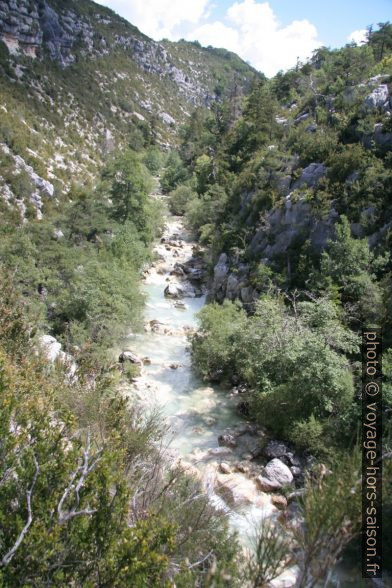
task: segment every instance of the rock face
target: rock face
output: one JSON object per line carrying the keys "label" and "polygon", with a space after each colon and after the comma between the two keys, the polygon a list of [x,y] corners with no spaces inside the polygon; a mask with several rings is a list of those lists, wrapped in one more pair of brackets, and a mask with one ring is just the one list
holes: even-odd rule
{"label": "rock face", "polygon": [[14,162],[16,174],[24,173],[28,178],[31,188],[29,200],[36,210],[37,218],[42,218],[42,208],[44,203],[43,199],[49,198],[53,198],[54,194],[54,187],[52,183],[37,174],[30,165],[28,165],[20,155],[14,155],[8,146],[2,143],[1,142],[0,147],[1,151],[12,158]]}
{"label": "rock face", "polygon": [[214,268],[213,291],[215,299],[219,300],[223,300],[226,294],[227,278],[229,270],[228,262],[228,258],[226,253],[222,253],[217,263]]}
{"label": "rock face", "polygon": [[12,53],[20,52],[33,57],[39,56],[41,50],[47,50],[51,58],[59,62],[64,68],[75,61],[75,56],[72,52],[72,48],[78,41],[83,43],[92,53],[99,53],[93,49],[93,31],[90,23],[85,19],[80,17],[70,10],[66,10],[59,13],[47,2],[23,0],[16,1],[12,0],[2,0],[0,7],[0,36]]}
{"label": "rock face", "polygon": [[392,147],[392,133],[390,132],[383,132],[383,124],[381,123],[377,123],[374,127],[374,135],[373,135],[375,143],[383,147],[388,147],[386,148]]}
{"label": "rock face", "polygon": [[293,190],[298,189],[304,187],[312,187],[316,186],[320,179],[326,175],[327,170],[324,164],[320,163],[312,163],[305,168],[304,168],[300,177],[300,178],[293,183],[292,188]]}
{"label": "rock face", "polygon": [[385,112],[391,112],[392,103],[392,99],[387,84],[381,84],[371,92],[365,99],[362,107],[366,110],[381,110]]}
{"label": "rock face", "polygon": [[64,365],[66,368],[67,378],[72,381],[75,377],[77,366],[72,356],[66,352],[62,351],[62,346],[60,342],[56,340],[53,336],[47,335],[42,335],[38,341],[40,349],[42,350],[45,356],[50,363],[54,363],[57,361]]}
{"label": "rock face", "polygon": [[[59,62],[62,67],[67,67],[76,61],[78,54],[95,58],[104,56],[117,48],[121,48],[132,53],[132,58],[143,71],[161,76],[176,85],[178,90],[192,105],[207,106],[218,98],[205,84],[205,78],[193,62],[191,68],[181,69],[182,59],[178,60],[164,44],[158,43],[139,33],[134,26],[124,26],[124,22],[109,10],[94,8],[94,17],[87,16],[88,12],[77,12],[77,8],[67,6],[61,7],[61,3],[50,0],[0,0],[0,37],[14,54],[20,53],[33,57],[41,57],[42,53],[47,52],[52,60]],[[157,114],[165,125],[172,126],[177,122],[171,114],[163,110]],[[248,83],[245,78],[240,83]]]}

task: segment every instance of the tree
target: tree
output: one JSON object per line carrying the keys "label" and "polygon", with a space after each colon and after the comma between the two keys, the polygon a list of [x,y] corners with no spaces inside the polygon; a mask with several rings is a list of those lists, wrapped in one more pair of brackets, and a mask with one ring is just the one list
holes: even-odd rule
{"label": "tree", "polygon": [[387,258],[376,258],[370,250],[366,239],[354,239],[351,235],[350,225],[346,216],[342,215],[339,222],[336,226],[336,239],[328,242],[327,250],[323,252],[321,259],[321,268],[320,273],[326,286],[331,282],[337,285],[340,289],[343,301],[349,305],[351,314],[356,315],[358,319],[364,321],[368,320],[378,323],[382,320],[383,312],[381,291],[375,280],[374,272],[385,265]]}
{"label": "tree", "polygon": [[131,220],[140,232],[141,236],[146,237],[148,232],[147,197],[152,185],[147,172],[140,162],[138,155],[134,151],[128,150],[114,160],[103,173],[103,179],[109,181],[109,196],[112,202],[112,215],[114,219],[120,222]]}
{"label": "tree", "polygon": [[392,50],[392,25],[389,21],[377,23],[379,27],[377,31],[369,30],[368,36],[369,44],[373,47],[377,61],[381,61],[382,60],[386,52]]}
{"label": "tree", "polygon": [[161,184],[162,188],[165,192],[169,192],[175,189],[179,184],[184,183],[187,178],[188,174],[186,169],[177,151],[171,151],[168,156],[164,172],[161,179]]}

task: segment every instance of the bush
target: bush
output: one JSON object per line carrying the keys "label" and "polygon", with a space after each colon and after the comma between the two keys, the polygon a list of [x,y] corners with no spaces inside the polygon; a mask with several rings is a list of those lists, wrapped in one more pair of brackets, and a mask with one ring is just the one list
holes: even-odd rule
{"label": "bush", "polygon": [[268,427],[275,436],[295,439],[300,444],[304,443],[304,421],[312,426],[312,438],[308,438],[315,447],[321,435],[320,424],[330,419],[336,422],[350,412],[354,396],[353,378],[347,358],[341,353],[351,353],[358,348],[358,339],[340,323],[338,310],[333,303],[325,299],[312,302],[296,302],[294,308],[286,307],[282,300],[269,295],[263,295],[257,304],[254,315],[246,316],[243,310],[236,304],[226,301],[220,306],[212,303],[200,311],[200,331],[192,339],[192,349],[194,362],[204,377],[230,379],[235,375],[250,388],[250,413],[255,420]]}

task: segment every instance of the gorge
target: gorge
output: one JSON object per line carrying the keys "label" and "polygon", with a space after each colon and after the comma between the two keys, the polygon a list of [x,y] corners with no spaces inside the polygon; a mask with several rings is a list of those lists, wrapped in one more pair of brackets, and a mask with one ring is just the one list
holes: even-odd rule
{"label": "gorge", "polygon": [[[364,44],[349,43],[338,50],[319,47],[307,61],[269,79],[232,52],[190,41],[155,41],[109,9],[88,0],[0,0],[0,510],[0,585],[159,588],[297,588],[389,586],[391,567],[392,277],[392,25],[386,22],[369,29]],[[361,338],[363,326],[379,327],[383,334],[383,399],[379,406],[384,464],[382,486],[384,577],[361,579]]]}

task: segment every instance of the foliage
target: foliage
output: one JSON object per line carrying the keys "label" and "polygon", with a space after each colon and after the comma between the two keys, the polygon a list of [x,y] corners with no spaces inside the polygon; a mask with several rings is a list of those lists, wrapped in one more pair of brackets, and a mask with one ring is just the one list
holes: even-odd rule
{"label": "foliage", "polygon": [[165,430],[159,415],[149,414],[117,393],[115,377],[107,372],[92,380],[92,373],[79,367],[77,380],[70,383],[62,370],[50,370],[46,359],[40,357],[33,339],[32,321],[26,318],[24,306],[8,278],[0,310],[0,429],[2,441],[0,447],[0,579],[2,584],[35,583],[127,586],[170,586],[171,578],[178,577],[180,586],[185,577],[196,582],[208,573],[212,558],[219,562],[216,578],[235,571],[236,543],[228,534],[226,523],[200,491],[200,487],[180,470],[168,472],[159,448]]}
{"label": "foliage", "polygon": [[356,447],[353,451],[342,453],[331,462],[330,469],[323,465],[319,466],[319,472],[314,474],[308,474],[305,484],[305,492],[300,507],[303,523],[294,530],[294,537],[299,547],[299,557],[300,575],[298,579],[298,586],[302,588],[313,588],[321,580],[329,582],[333,570],[342,555],[344,548],[359,534],[361,523],[361,472],[360,450]]}
{"label": "foliage", "polygon": [[[191,339],[194,362],[204,376],[229,380],[236,375],[251,389],[250,408],[253,418],[270,428],[275,435],[292,440],[300,446],[321,452],[326,450],[325,435],[329,434],[334,443],[338,443],[339,421],[345,423],[345,416],[350,413],[354,398],[353,377],[349,369],[349,363],[341,352],[350,353],[358,349],[358,339],[339,322],[339,309],[326,298],[314,301],[293,301],[291,308],[286,308],[282,299],[265,294],[257,304],[254,315],[247,317],[240,307],[228,301],[221,306],[215,304],[205,307],[200,313],[200,331]],[[311,429],[309,436],[304,435],[305,420]]]}
{"label": "foliage", "polygon": [[176,215],[183,215],[197,197],[197,194],[193,191],[191,187],[185,184],[181,184],[174,190],[169,194],[169,202],[170,208],[172,213]]}
{"label": "foliage", "polygon": [[187,178],[187,172],[185,167],[179,155],[176,151],[171,151],[167,159],[166,164],[161,180],[161,184],[162,188],[165,192],[169,192],[173,190],[180,184],[184,182]]}

